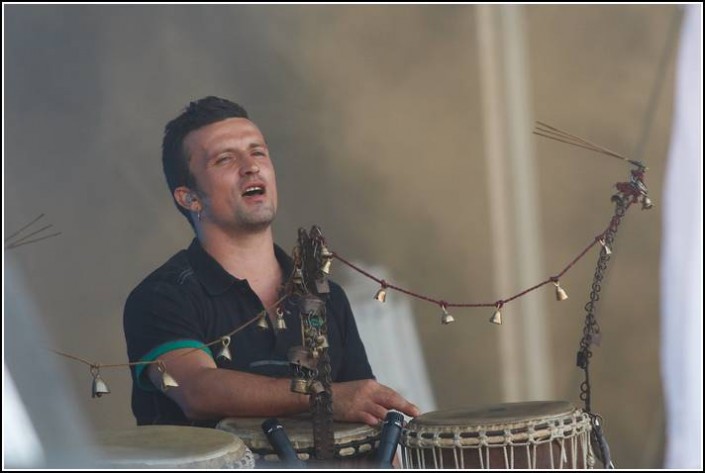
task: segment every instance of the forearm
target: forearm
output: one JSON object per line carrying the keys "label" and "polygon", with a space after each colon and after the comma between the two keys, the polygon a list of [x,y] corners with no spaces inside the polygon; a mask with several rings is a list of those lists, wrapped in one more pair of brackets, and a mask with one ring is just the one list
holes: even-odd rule
{"label": "forearm", "polygon": [[290,379],[278,379],[236,371],[213,368],[200,370],[191,380],[183,384],[182,392],[178,394],[174,392],[172,396],[185,412],[186,416],[192,419],[206,419],[226,417],[263,416],[284,416],[305,412],[308,408],[308,396],[290,392]]}

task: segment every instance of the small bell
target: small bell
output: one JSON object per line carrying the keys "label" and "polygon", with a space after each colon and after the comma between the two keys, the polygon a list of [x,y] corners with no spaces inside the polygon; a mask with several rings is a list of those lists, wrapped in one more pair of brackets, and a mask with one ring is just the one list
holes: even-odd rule
{"label": "small bell", "polygon": [[323,335],[320,335],[316,338],[317,348],[321,349],[328,348],[329,346],[327,341],[327,337]]}
{"label": "small bell", "polygon": [[560,287],[560,283],[556,280],[554,283],[556,290],[555,289],[556,299],[558,301],[563,301],[569,298],[568,297],[568,296],[564,289]]}
{"label": "small bell", "polygon": [[377,292],[374,297],[374,299],[382,303],[386,302],[386,292],[384,284]]}
{"label": "small bell", "polygon": [[292,278],[292,282],[296,285],[303,285],[303,274],[301,268],[296,267],[298,268],[295,268],[294,273]]}
{"label": "small bell", "polygon": [[96,367],[91,367],[91,374],[93,375],[92,390],[92,398],[100,398],[104,394],[109,394],[110,390],[107,385],[101,377],[99,373],[99,369]]}
{"label": "small bell", "polygon": [[290,391],[303,394],[308,394],[308,384],[306,379],[298,378],[292,378],[290,386]]}
{"label": "small bell", "polygon": [[502,325],[502,317],[500,309],[501,307],[502,306],[498,305],[495,311],[490,319],[490,322],[497,325]]}
{"label": "small bell", "polygon": [[334,255],[325,245],[322,245],[321,252],[321,257],[327,259],[332,259]]}
{"label": "small bell", "polygon": [[310,384],[309,389],[311,393],[315,394],[319,394],[325,391],[325,389],[323,385],[320,381],[316,380]]}
{"label": "small bell", "polygon": [[333,254],[328,249],[325,245],[322,245],[320,256],[324,261],[323,265],[321,269],[324,274],[330,274],[330,270],[332,262]]}
{"label": "small bell", "polygon": [[284,314],[281,308],[278,307],[276,310],[277,319],[276,320],[276,328],[278,331],[282,331],[287,329],[287,327],[286,323],[284,319]]}
{"label": "small bell", "polygon": [[167,373],[163,364],[163,363],[159,362],[157,366],[158,371],[161,373],[161,384],[160,389],[164,392],[171,388],[180,386],[173,377]]}
{"label": "small bell", "polygon": [[229,336],[226,336],[222,338],[222,342],[223,346],[217,356],[218,359],[224,359],[228,361],[232,361],[232,358],[229,346],[231,340]]}
{"label": "small bell", "polygon": [[442,312],[443,310],[442,319],[442,324],[446,325],[451,323],[454,322],[454,317],[446,310],[446,306],[442,304]]}
{"label": "small bell", "polygon": [[645,210],[651,209],[653,207],[653,203],[652,202],[649,198],[648,196],[644,196],[642,200],[642,209]]}
{"label": "small bell", "polygon": [[612,253],[611,249],[609,247],[606,243],[604,239],[600,239],[599,242],[603,247],[606,255],[611,255]]}
{"label": "small bell", "polygon": [[332,263],[332,259],[330,258],[326,258],[321,269],[321,271],[325,274],[330,274],[330,270]]}
{"label": "small bell", "polygon": [[260,316],[257,325],[258,328],[263,330],[267,330],[269,329],[269,325],[267,321],[267,317],[266,312],[263,312]]}

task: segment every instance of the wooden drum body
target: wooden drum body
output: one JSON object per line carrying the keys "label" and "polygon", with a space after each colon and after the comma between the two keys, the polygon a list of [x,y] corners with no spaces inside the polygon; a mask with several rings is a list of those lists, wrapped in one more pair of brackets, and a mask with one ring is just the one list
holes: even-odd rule
{"label": "wooden drum body", "polygon": [[402,433],[403,464],[405,468],[473,468],[529,469],[592,468],[594,463],[589,441],[591,426],[589,416],[567,402],[551,401],[515,403],[431,412],[411,420]]}

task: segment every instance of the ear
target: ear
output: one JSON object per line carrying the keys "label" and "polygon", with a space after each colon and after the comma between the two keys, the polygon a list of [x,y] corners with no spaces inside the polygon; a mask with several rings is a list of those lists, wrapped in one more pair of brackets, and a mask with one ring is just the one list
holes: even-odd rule
{"label": "ear", "polygon": [[195,192],[188,188],[189,187],[181,186],[176,188],[173,192],[173,196],[176,201],[180,206],[189,211],[193,212],[197,212],[201,210],[201,204],[198,197]]}

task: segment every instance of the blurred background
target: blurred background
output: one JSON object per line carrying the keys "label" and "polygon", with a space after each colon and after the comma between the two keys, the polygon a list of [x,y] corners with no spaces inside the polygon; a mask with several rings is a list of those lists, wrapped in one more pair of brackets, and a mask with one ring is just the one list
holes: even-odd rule
{"label": "blurred background", "polygon": [[[212,94],[243,103],[268,140],[277,171],[280,205],[274,234],[286,250],[294,246],[297,228],[319,224],[333,250],[401,286],[451,302],[490,302],[511,296],[561,270],[606,227],[613,212],[614,183],[630,178],[625,162],[531,135],[535,120],[544,121],[649,165],[646,181],[656,209],[647,212],[634,205],[622,223],[596,312],[603,338],[592,359],[593,410],[603,416],[615,464],[626,469],[663,466],[665,421],[660,368],[659,289],[662,187],[671,136],[675,69],[682,12],[673,5],[391,6],[160,6],[4,5],[4,233],[12,233],[43,212],[61,236],[7,251],[4,262],[6,296],[25,297],[5,319],[5,360],[20,390],[42,380],[31,375],[37,364],[17,353],[52,348],[104,363],[127,361],[122,325],[123,304],[132,287],[192,239],[192,229],[174,207],[161,170],[160,150],[163,126],[191,101]],[[383,359],[373,366],[381,381],[395,386],[427,410],[537,399],[567,400],[579,405],[581,374],[574,363],[598,251],[593,250],[560,281],[571,298],[558,304],[549,285],[504,308],[502,327],[488,323],[493,309],[455,309],[453,326],[441,326],[439,307],[389,292],[387,311],[368,307],[376,286],[334,264],[334,278],[348,288],[369,351],[383,341],[373,339],[377,318],[387,340],[417,339],[405,365],[405,380],[389,380]],[[90,373],[82,363],[41,355],[63,379],[69,401],[86,433],[131,426],[130,377],[126,368],[103,372],[113,394],[99,399],[90,399]],[[43,335],[17,341],[25,314],[32,314]],[[50,389],[42,387],[38,404],[61,407]],[[23,289],[11,293],[8,280]],[[19,352],[8,351],[13,337]]]}

